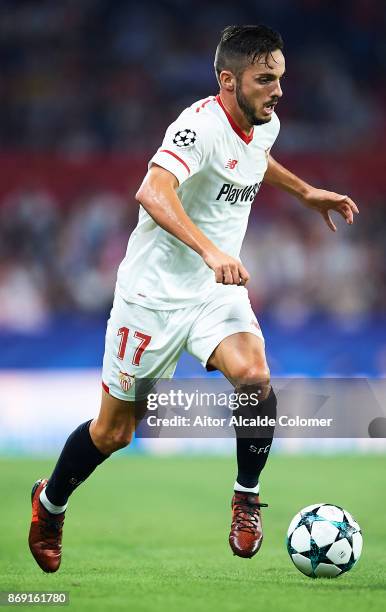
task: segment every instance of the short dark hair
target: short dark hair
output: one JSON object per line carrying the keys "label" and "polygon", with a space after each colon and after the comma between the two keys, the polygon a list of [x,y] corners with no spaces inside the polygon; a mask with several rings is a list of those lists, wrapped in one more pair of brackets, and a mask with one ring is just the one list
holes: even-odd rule
{"label": "short dark hair", "polygon": [[234,25],[225,27],[221,34],[221,38],[216,50],[214,65],[218,81],[221,70],[231,70],[236,76],[240,76],[247,64],[252,64],[260,57],[264,54],[266,63],[274,50],[283,50],[284,45],[281,35],[274,30],[264,25],[259,25]]}

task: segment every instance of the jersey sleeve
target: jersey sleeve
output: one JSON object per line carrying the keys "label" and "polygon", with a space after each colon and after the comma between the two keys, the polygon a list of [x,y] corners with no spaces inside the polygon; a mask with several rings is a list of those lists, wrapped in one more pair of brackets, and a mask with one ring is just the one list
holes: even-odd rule
{"label": "jersey sleeve", "polygon": [[203,168],[210,153],[212,140],[209,128],[205,122],[195,120],[195,118],[181,116],[173,123],[168,128],[166,132],[161,146],[149,162],[149,168],[154,163],[166,169],[175,175],[180,185]]}

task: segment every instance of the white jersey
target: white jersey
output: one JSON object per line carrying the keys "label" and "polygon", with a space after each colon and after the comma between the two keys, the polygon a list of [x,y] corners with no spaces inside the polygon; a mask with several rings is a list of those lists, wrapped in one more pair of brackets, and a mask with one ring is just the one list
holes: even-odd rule
{"label": "white jersey", "polygon": [[[243,133],[225,109],[219,96],[213,97],[197,102],[182,112],[175,122],[168,127],[162,144],[149,163],[161,166],[175,175],[179,183],[177,193],[186,213],[208,238],[222,251],[238,259],[246,230],[251,206],[262,182],[268,163],[268,154],[278,134],[280,126],[278,117],[274,112],[269,123],[254,127],[250,137]],[[118,270],[117,290],[123,299],[153,309],[170,310],[205,301],[220,285],[216,283],[214,273],[197,253],[159,226],[141,205],[138,223],[129,240],[126,255]],[[229,291],[247,291],[242,287],[228,285]]]}

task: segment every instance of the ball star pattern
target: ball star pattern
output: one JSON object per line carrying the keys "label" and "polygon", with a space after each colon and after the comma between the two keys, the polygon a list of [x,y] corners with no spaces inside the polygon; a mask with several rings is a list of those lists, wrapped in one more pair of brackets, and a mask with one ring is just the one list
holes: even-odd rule
{"label": "ball star pattern", "polygon": [[197,137],[196,132],[190,129],[186,129],[178,131],[174,136],[173,142],[176,146],[181,147],[187,147],[192,146],[195,142]]}

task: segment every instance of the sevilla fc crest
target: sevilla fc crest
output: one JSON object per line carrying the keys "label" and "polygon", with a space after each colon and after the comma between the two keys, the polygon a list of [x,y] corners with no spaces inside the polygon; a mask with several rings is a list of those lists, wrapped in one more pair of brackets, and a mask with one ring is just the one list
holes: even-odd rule
{"label": "sevilla fc crest", "polygon": [[119,380],[121,388],[126,392],[129,391],[135,380],[135,375],[131,375],[127,373],[120,371],[119,374]]}

